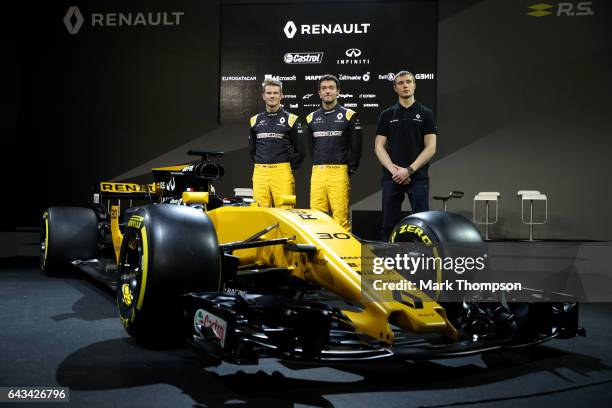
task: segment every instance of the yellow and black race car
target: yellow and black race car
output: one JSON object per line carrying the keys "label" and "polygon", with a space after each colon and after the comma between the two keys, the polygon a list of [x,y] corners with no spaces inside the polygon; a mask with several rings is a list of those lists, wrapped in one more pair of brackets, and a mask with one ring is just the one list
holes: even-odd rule
{"label": "yellow and black race car", "polygon": [[[186,338],[198,351],[218,360],[255,364],[261,356],[324,363],[393,358],[403,360],[443,358],[532,345],[554,338],[568,338],[580,334],[577,302],[479,302],[467,299],[461,302],[437,302],[431,295],[417,290],[390,290],[389,296],[366,288],[362,262],[368,246],[320,211],[294,208],[295,196],[285,196],[280,208],[263,208],[246,198],[222,199],[215,194],[210,182],[223,177],[224,168],[211,160],[222,153],[189,151],[200,159],[185,165],[153,169],[154,183],[147,185],[105,182],[95,183],[91,207],[50,207],[42,216],[41,268],[49,274],[58,273],[70,263],[115,288],[120,319],[130,336],[142,345],[161,346]],[[448,212],[428,212],[409,216],[400,222],[392,235],[396,241],[422,242],[431,247],[448,242],[482,243],[480,233],[468,219]]]}

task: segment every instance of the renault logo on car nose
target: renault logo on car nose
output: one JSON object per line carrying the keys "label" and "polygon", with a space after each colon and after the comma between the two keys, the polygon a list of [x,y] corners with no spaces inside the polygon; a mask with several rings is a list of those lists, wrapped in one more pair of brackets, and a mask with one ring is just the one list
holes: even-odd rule
{"label": "renault logo on car nose", "polygon": [[296,33],[297,32],[297,28],[294,22],[292,21],[288,21],[283,29],[285,34],[288,37],[286,38],[292,39]]}
{"label": "renault logo on car nose", "polygon": [[361,50],[360,50],[356,48],[351,48],[347,50],[346,51],[345,53],[347,57],[358,57],[362,54]]}
{"label": "renault logo on car nose", "polygon": [[[73,35],[78,33],[83,23],[84,19],[78,7],[73,6],[68,9],[65,15],[63,21],[69,33]],[[74,19],[74,25],[73,22],[73,17]]]}

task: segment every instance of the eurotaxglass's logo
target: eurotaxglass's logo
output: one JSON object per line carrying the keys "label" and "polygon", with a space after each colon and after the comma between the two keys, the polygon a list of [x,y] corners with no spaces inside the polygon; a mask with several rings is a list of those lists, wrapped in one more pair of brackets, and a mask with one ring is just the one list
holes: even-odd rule
{"label": "eurotaxglass's logo", "polygon": [[526,15],[539,18],[547,16],[566,17],[570,17],[593,16],[594,14],[592,7],[592,2],[559,2],[555,4],[545,3],[539,3],[531,5],[527,7],[529,11]]}
{"label": "eurotaxglass's logo", "polygon": [[99,13],[94,12],[84,17],[80,10],[77,6],[70,6],[62,20],[69,34],[74,35],[78,34],[85,22],[92,28],[99,27],[113,27],[128,26],[132,27],[143,26],[176,26],[181,25],[181,20],[185,13],[181,11],[136,12],[121,13],[123,12]]}

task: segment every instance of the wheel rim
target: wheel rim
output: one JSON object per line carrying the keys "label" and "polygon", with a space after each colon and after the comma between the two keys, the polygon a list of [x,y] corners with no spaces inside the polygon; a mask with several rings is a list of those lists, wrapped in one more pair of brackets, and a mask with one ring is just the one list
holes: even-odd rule
{"label": "wheel rim", "polygon": [[117,284],[117,298],[121,316],[125,318],[131,319],[135,308],[137,307],[142,283],[142,253],[143,255],[142,241],[138,233],[123,237],[128,241],[123,246],[123,250],[120,256],[119,265],[119,278]]}
{"label": "wheel rim", "polygon": [[48,214],[46,211],[43,215],[41,224],[41,232],[40,241],[41,239],[40,248],[40,252],[39,257],[41,269],[45,270],[46,264],[47,253],[48,245]]}

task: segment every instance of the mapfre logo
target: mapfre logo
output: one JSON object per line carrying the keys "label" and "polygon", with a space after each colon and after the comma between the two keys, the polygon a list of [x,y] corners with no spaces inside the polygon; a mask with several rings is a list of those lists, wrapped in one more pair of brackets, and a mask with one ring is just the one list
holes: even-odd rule
{"label": "mapfre logo", "polygon": [[558,2],[557,4],[541,3],[534,4],[527,7],[529,11],[526,15],[539,18],[540,17],[550,16],[563,17],[570,17],[593,16],[594,14],[591,1],[587,2]]}
{"label": "mapfre logo", "polygon": [[331,35],[354,34],[367,34],[371,26],[371,23],[361,23],[315,24],[306,24],[296,25],[296,23],[290,20],[284,26],[283,31],[286,37],[290,39],[294,38],[296,34],[305,35]]}
{"label": "mapfre logo", "polygon": [[127,26],[131,27],[144,26],[150,27],[161,26],[176,26],[181,25],[181,20],[185,13],[181,11],[135,12],[121,13],[123,12],[105,13],[91,13],[85,17],[77,6],[70,6],[62,20],[69,34],[74,35],[78,34],[86,21],[90,27],[94,28],[99,27],[118,27]]}

